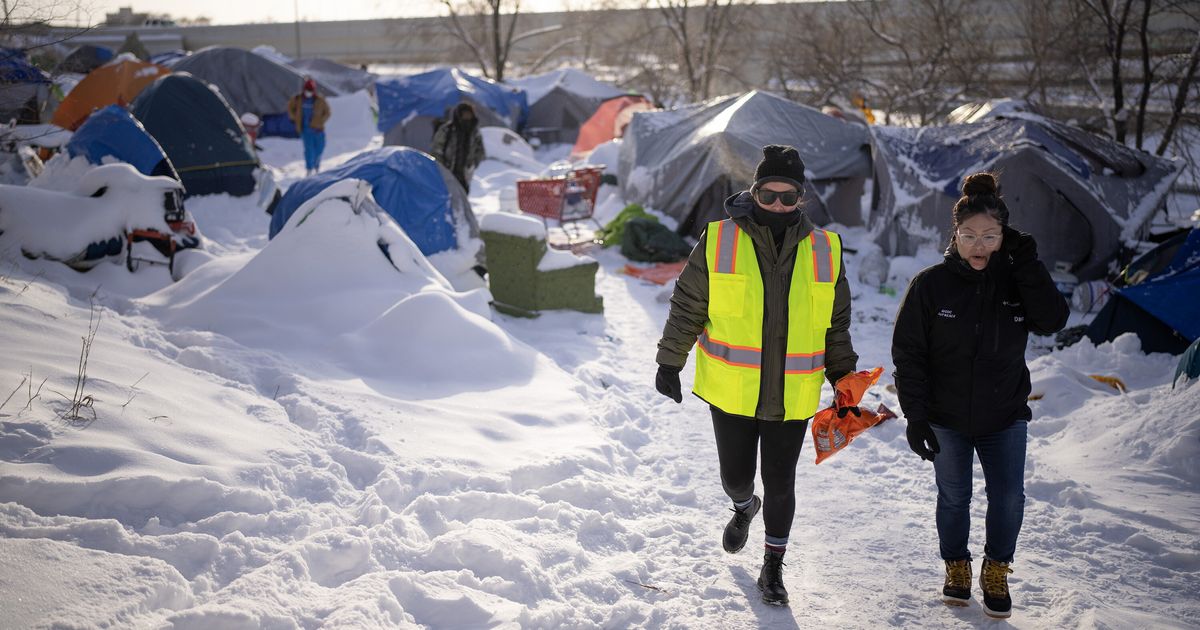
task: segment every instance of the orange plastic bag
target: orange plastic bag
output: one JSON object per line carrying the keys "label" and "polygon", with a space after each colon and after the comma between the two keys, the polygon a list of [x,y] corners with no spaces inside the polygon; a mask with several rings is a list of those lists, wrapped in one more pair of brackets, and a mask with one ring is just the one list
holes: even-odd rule
{"label": "orange plastic bag", "polygon": [[853,439],[871,427],[896,415],[882,403],[875,412],[860,408],[860,416],[849,412],[839,418],[837,412],[840,407],[857,406],[868,389],[877,382],[883,371],[881,366],[869,371],[860,371],[843,377],[836,384],[835,401],[833,405],[817,412],[812,421],[812,433],[816,455],[816,465],[847,446]]}

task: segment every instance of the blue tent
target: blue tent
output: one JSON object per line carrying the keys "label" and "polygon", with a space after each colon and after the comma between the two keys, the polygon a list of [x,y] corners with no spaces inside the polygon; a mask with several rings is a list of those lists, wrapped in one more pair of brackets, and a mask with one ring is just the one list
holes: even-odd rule
{"label": "blue tent", "polygon": [[110,105],[91,114],[85,123],[76,130],[67,145],[67,151],[71,157],[84,156],[93,164],[102,164],[104,157],[110,156],[130,164],[143,174],[151,176],[167,176],[179,180],[172,164],[160,145],[126,109],[117,105]]}
{"label": "blue tent", "polygon": [[364,180],[372,184],[372,193],[378,204],[394,219],[426,256],[458,247],[457,228],[465,223],[472,235],[477,234],[478,229],[465,192],[451,174],[428,155],[408,147],[383,147],[361,154],[337,168],[304,179],[292,185],[276,205],[271,218],[269,237],[274,238],[301,205],[335,182],[351,178]]}
{"label": "blue tent", "polygon": [[1086,334],[1095,343],[1108,341],[1125,332],[1135,332],[1141,340],[1144,352],[1166,352],[1178,354],[1186,350],[1189,344],[1200,338],[1200,229],[1193,229],[1162,244],[1131,263],[1130,268],[1141,271],[1126,272],[1123,276],[1127,284],[1117,289],[1089,326]]}
{"label": "blue tent", "polygon": [[20,49],[0,48],[0,125],[15,118],[18,123],[39,124],[44,103],[48,99],[51,80],[47,74],[30,63],[24,51]]}
{"label": "blue tent", "polygon": [[206,83],[186,73],[175,73],[160,77],[142,91],[131,105],[131,112],[158,142],[178,172],[189,196],[224,193],[244,197],[254,192],[256,181],[254,172],[259,163],[243,127],[222,97]]}
{"label": "blue tent", "polygon": [[525,92],[520,89],[502,85],[491,80],[470,75],[456,68],[442,68],[420,74],[376,82],[376,94],[379,106],[378,129],[385,134],[385,144],[410,146],[428,152],[432,138],[434,121],[445,116],[456,105],[463,101],[473,103],[481,126],[504,126],[517,131],[524,126],[529,110]]}

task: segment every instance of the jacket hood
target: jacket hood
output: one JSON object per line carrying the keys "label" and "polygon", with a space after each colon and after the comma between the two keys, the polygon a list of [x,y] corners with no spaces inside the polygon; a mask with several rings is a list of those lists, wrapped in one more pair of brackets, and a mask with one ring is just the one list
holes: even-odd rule
{"label": "jacket hood", "polygon": [[[756,203],[748,189],[732,195],[725,200],[724,207],[726,214],[732,219],[743,219],[753,224],[758,225],[754,220],[753,213]],[[804,239],[815,227],[812,221],[802,209],[799,220],[796,224],[800,229],[799,239]]]}

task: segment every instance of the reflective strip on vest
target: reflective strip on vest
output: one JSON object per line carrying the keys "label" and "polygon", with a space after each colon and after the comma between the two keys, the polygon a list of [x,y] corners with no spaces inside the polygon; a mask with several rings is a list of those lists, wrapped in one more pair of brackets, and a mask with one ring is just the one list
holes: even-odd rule
{"label": "reflective strip on vest", "polygon": [[717,253],[715,270],[719,273],[726,273],[731,274],[736,272],[736,259],[740,228],[731,221],[722,221],[717,232]]}
{"label": "reflective strip on vest", "polygon": [[814,373],[823,369],[825,361],[825,353],[823,351],[809,354],[790,354],[786,355],[784,369],[786,374],[809,374]]}
{"label": "reflective strip on vest", "polygon": [[[760,369],[761,365],[761,351],[756,348],[731,345],[712,339],[706,329],[701,335],[698,340],[699,347],[707,354],[714,359],[733,366]],[[821,361],[823,365],[823,355]]]}
{"label": "reflective strip on vest", "polygon": [[833,254],[829,234],[825,230],[814,229],[812,233],[812,242],[814,277],[817,282],[833,282]]}

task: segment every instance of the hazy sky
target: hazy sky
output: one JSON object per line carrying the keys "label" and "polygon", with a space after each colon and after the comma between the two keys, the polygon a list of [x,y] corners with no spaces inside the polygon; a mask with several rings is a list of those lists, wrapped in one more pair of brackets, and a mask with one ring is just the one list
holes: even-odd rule
{"label": "hazy sky", "polygon": [[[436,0],[84,0],[80,3],[84,8],[78,17],[79,22],[101,22],[107,12],[113,12],[122,7],[130,7],[136,12],[165,13],[177,18],[207,16],[216,24],[229,24],[272,21],[277,22],[293,22],[297,4],[301,21],[317,21],[426,16],[445,14],[441,4]],[[577,0],[522,0],[522,10],[539,11],[561,10],[568,5],[585,6],[589,2]]]}

